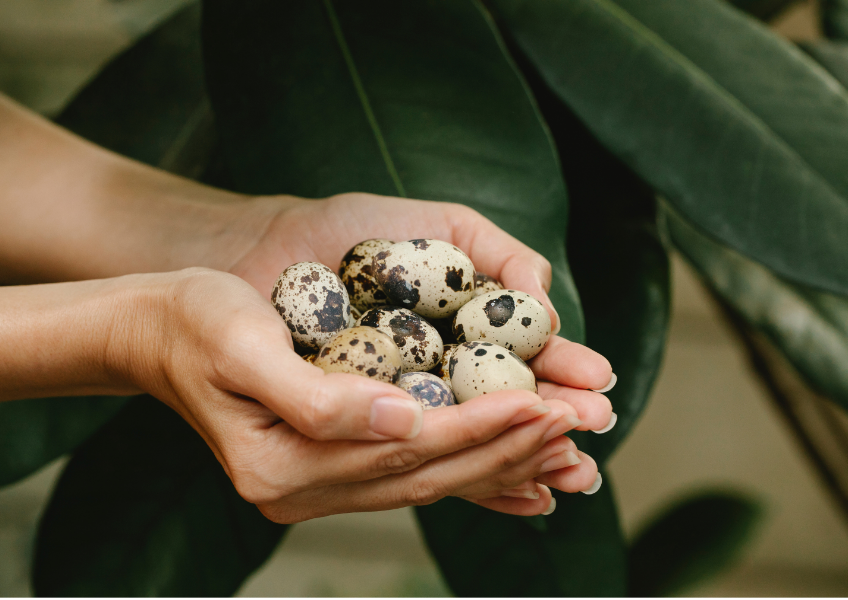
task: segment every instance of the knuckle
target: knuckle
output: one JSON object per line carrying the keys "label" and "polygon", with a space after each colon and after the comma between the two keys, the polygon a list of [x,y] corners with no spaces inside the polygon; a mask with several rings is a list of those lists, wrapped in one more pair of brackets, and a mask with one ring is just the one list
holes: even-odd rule
{"label": "knuckle", "polygon": [[335,404],[322,386],[316,386],[313,393],[303,405],[300,414],[301,432],[317,441],[326,441],[332,439],[336,417]]}
{"label": "knuckle", "polygon": [[422,457],[415,451],[409,448],[395,448],[390,450],[382,456],[378,462],[378,470],[383,473],[392,474],[397,474],[412,470],[420,466],[424,461]]}
{"label": "knuckle", "polygon": [[407,504],[417,506],[421,506],[431,504],[445,497],[448,494],[442,490],[436,485],[431,482],[416,481],[411,483],[406,491],[405,499]]}

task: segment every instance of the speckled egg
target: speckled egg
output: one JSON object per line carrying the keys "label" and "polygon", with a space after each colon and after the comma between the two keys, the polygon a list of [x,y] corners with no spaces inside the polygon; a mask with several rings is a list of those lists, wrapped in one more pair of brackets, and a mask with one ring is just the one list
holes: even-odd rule
{"label": "speckled egg", "polygon": [[314,364],[316,359],[318,355],[317,353],[311,353],[302,356],[303,360],[307,361],[306,362]]}
{"label": "speckled egg", "polygon": [[404,372],[421,371],[426,371],[432,368],[441,358],[443,351],[443,345],[442,340],[435,328],[419,315],[407,309],[393,306],[374,308],[366,311],[355,325],[376,328],[391,337],[401,352]]}
{"label": "speckled egg", "polygon": [[437,240],[420,239],[398,243],[376,254],[373,262],[375,277],[392,304],[412,310],[428,318],[439,318],[451,315],[473,297],[475,272],[471,260],[458,248],[449,243]]}
{"label": "speckled egg", "polygon": [[371,308],[388,304],[389,302],[385,294],[380,288],[373,274],[373,259],[376,254],[392,246],[394,242],[384,239],[370,239],[357,244],[346,254],[342,260],[339,272],[340,277],[348,292],[352,306],[363,312]]}
{"label": "speckled egg", "polygon": [[340,372],[364,376],[390,383],[396,383],[402,372],[402,361],[400,352],[389,336],[373,328],[367,327],[355,327],[343,331],[330,340],[320,351],[314,363],[326,373]]}
{"label": "speckled egg", "polygon": [[445,344],[442,358],[430,372],[441,379],[450,384],[449,362],[452,355],[458,344]]}
{"label": "speckled egg", "polygon": [[285,321],[295,342],[307,350],[317,351],[337,333],[347,327],[351,312],[351,307],[347,291],[338,276],[329,268],[319,263],[311,262],[301,262],[290,266],[278,277],[272,292],[272,302]]}
{"label": "speckled egg", "polygon": [[496,279],[483,273],[477,272],[475,276],[475,282],[474,297],[476,297],[492,291],[495,291],[504,289],[503,285]]}
{"label": "speckled egg", "polygon": [[540,352],[544,347],[551,334],[551,323],[548,313],[540,301],[526,293],[514,290],[497,290],[474,298],[459,310],[454,319],[454,333],[460,342],[482,340],[500,345],[514,352],[524,360],[528,360]]}
{"label": "speckled egg", "polygon": [[503,390],[525,390],[536,392],[537,388],[534,373],[517,355],[503,347],[487,342],[465,342],[456,348],[451,357],[449,367],[451,386],[457,402],[461,403],[481,395]]}
{"label": "speckled egg", "polygon": [[420,403],[425,410],[447,406],[455,405],[456,401],[449,385],[441,379],[430,373],[420,372],[411,372],[402,374],[397,384],[401,388],[410,394],[414,399]]}
{"label": "speckled egg", "polygon": [[352,306],[351,308],[351,312],[350,316],[348,320],[348,328],[355,326],[356,321],[360,319],[363,313],[356,308]]}

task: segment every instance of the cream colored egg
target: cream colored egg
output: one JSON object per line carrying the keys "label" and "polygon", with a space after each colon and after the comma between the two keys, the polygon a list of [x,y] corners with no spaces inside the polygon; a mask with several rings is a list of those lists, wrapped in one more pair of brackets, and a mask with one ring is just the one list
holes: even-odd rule
{"label": "cream colored egg", "polygon": [[457,246],[438,240],[420,239],[395,244],[375,255],[373,264],[375,277],[392,304],[409,309],[428,318],[439,318],[451,315],[473,297],[475,271],[470,259]]}
{"label": "cream colored egg", "polygon": [[399,350],[389,336],[373,328],[367,327],[356,327],[340,332],[321,349],[313,363],[327,373],[348,373],[371,378],[390,383],[396,383],[402,372],[402,360]]}
{"label": "cream colored egg", "polygon": [[475,276],[475,282],[474,297],[476,297],[492,291],[495,291],[504,289],[503,285],[496,279],[483,273],[477,272]]}
{"label": "cream colored egg", "polygon": [[371,308],[357,321],[356,325],[376,328],[391,337],[401,352],[404,372],[426,371],[434,367],[442,357],[443,349],[442,339],[436,329],[419,315],[407,309],[393,306]]}
{"label": "cream colored egg", "polygon": [[449,368],[451,387],[458,403],[462,403],[478,396],[504,390],[518,390],[537,391],[535,376],[530,368],[515,354],[503,347],[487,342],[466,342],[458,346],[451,357]]}
{"label": "cream colored egg", "polygon": [[438,363],[430,372],[439,377],[450,385],[449,362],[451,357],[458,344],[445,344],[442,357]]}
{"label": "cream colored egg", "polygon": [[420,372],[409,372],[401,375],[397,385],[411,395],[414,399],[420,403],[425,410],[447,406],[455,405],[456,401],[448,383],[430,373]]}
{"label": "cream colored egg", "polygon": [[549,314],[540,301],[526,293],[514,290],[496,290],[477,297],[471,300],[458,311],[454,319],[454,332],[459,342],[474,341],[485,341],[500,345],[512,351],[524,360],[529,360],[543,349],[551,334],[551,324]]}
{"label": "cream colored egg", "polygon": [[316,351],[340,331],[348,326],[351,310],[348,293],[338,276],[329,268],[319,263],[311,262],[301,262],[290,266],[278,277],[272,292],[272,302],[290,330],[293,340],[302,347],[308,350]]}
{"label": "cream colored egg", "polygon": [[363,312],[373,307],[385,305],[389,303],[384,292],[379,287],[373,273],[373,259],[376,254],[392,246],[394,242],[384,239],[370,239],[356,245],[346,254],[342,260],[339,272],[340,277],[348,292],[352,306]]}

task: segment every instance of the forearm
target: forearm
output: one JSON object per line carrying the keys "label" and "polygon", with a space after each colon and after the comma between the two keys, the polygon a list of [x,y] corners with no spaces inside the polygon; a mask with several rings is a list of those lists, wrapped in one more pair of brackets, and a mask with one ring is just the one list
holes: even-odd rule
{"label": "forearm", "polygon": [[87,142],[0,97],[0,276],[1,283],[24,283],[78,280],[109,277],[134,272],[164,272],[198,265],[226,271],[257,238],[267,220],[272,206],[231,193],[204,186],[121,157]]}
{"label": "forearm", "polygon": [[126,286],[113,279],[68,283],[0,288],[0,400],[37,397],[90,394],[132,394],[140,392],[116,366],[114,357],[123,352],[130,331],[135,335],[144,335],[145,327],[139,327],[139,312],[133,309],[139,302],[126,292]]}

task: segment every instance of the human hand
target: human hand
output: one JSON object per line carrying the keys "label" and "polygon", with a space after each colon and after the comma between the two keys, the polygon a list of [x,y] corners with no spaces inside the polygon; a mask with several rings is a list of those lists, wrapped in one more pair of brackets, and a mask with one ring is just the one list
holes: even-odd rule
{"label": "human hand", "polygon": [[[578,424],[578,412],[569,403],[554,399],[543,402],[537,395],[523,391],[501,392],[456,406],[423,413],[420,434],[412,440],[333,440],[349,431],[366,430],[370,413],[358,410],[375,397],[390,397],[412,403],[401,390],[388,384],[353,375],[324,373],[294,354],[288,330],[269,303],[240,278],[214,271],[195,269],[161,275],[141,275],[122,278],[111,296],[122,309],[110,336],[106,361],[110,370],[138,388],[156,396],[176,410],[202,435],[243,497],[259,506],[265,515],[278,522],[293,522],[341,512],[378,510],[431,502],[447,495],[471,496],[498,504],[497,509],[518,514],[537,514],[547,508],[551,496],[543,492],[536,501],[500,496],[503,491],[542,474],[560,470],[571,461],[572,444],[562,435]],[[564,476],[563,488],[587,489],[594,465],[583,463]],[[351,407],[345,414],[327,410],[327,399],[337,397]]]}

